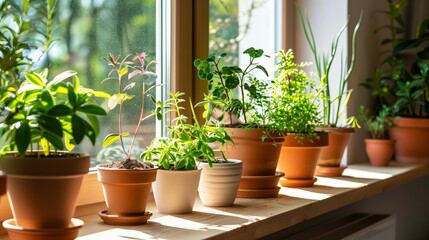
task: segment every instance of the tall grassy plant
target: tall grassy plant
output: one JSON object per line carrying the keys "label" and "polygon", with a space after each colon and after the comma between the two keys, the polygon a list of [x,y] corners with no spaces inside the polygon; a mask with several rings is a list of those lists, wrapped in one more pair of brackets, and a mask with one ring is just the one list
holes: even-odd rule
{"label": "tall grassy plant", "polygon": [[[356,38],[362,19],[363,14],[361,13],[358,21],[354,28],[352,39],[351,55],[350,64],[348,64],[348,58],[344,59],[342,52],[341,54],[340,79],[337,81],[331,80],[331,71],[333,62],[337,55],[339,46],[339,40],[349,25],[349,20],[344,24],[332,41],[330,49],[328,52],[324,52],[317,48],[317,43],[314,36],[310,21],[308,16],[304,17],[300,9],[297,7],[304,33],[313,55],[319,81],[318,97],[321,103],[323,126],[339,126],[339,119],[343,116],[352,93],[352,89],[347,90],[347,84],[353,71],[356,59]],[[338,82],[339,86],[339,91],[336,95],[331,92],[331,87],[335,82]],[[358,126],[355,117],[349,117],[346,122],[349,125]]]}

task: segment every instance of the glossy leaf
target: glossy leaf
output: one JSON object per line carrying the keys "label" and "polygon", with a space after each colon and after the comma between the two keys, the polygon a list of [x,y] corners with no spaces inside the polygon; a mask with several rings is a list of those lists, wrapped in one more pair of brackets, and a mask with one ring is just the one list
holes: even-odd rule
{"label": "glossy leaf", "polygon": [[31,135],[29,123],[27,121],[23,121],[17,130],[16,129],[15,135],[16,143],[18,151],[20,154],[24,154],[28,147],[30,143],[31,139]]}

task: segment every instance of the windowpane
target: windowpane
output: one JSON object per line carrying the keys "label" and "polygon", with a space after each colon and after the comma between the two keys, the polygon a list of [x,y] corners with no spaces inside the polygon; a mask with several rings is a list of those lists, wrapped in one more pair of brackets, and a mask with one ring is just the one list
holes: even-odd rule
{"label": "windowpane", "polygon": [[[156,27],[163,22],[159,20],[163,11],[157,11],[166,1],[146,0],[131,1],[125,0],[108,1],[102,0],[64,0],[58,2],[59,19],[61,26],[56,35],[60,37],[49,52],[49,60],[52,75],[68,69],[72,69],[78,72],[81,82],[86,86],[113,94],[118,92],[118,85],[116,80],[108,80],[101,84],[111,69],[102,58],[109,54],[125,56],[129,54],[134,55],[145,51],[149,60],[155,60],[160,63],[161,53],[157,52],[157,46],[161,42],[156,40],[161,36],[157,31],[162,31],[162,26]],[[89,143],[80,144],[76,151],[88,152],[94,157],[98,154],[97,158],[105,160],[119,160],[125,157],[118,145],[104,150],[99,153],[103,139],[108,133],[118,133],[118,106],[105,117],[100,118],[101,122],[100,131],[95,148]],[[132,135],[138,122],[141,105],[140,87],[135,86],[129,93],[136,96],[132,100],[124,103],[123,122],[123,131],[128,132]],[[156,134],[155,117],[144,122],[140,129],[134,149],[135,157],[139,155],[143,147],[149,144]],[[149,115],[154,106],[146,96],[145,107],[145,115]],[[153,89],[150,94],[155,96],[161,92]],[[127,145],[131,140],[130,136],[124,141]],[[155,72],[163,68],[158,66]],[[158,76],[158,81],[165,78]],[[108,105],[106,100],[103,105]],[[163,58],[167,54],[163,53]],[[151,85],[157,83],[153,81]]]}
{"label": "windowpane", "polygon": [[[246,62],[248,59],[240,59],[243,51],[250,47],[260,48],[264,50],[267,55],[271,56],[271,58],[267,58],[259,63],[264,65],[270,73],[274,73],[275,57],[276,52],[281,48],[281,1],[271,0],[210,0],[210,52],[214,52],[218,54],[225,52],[229,54],[227,61],[228,65],[232,64],[237,65],[242,61]],[[270,78],[275,77],[270,75]]]}

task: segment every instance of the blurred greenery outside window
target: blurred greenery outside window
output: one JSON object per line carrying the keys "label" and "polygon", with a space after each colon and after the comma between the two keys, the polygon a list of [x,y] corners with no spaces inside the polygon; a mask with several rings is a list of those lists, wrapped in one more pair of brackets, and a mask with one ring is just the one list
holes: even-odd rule
{"label": "blurred greenery outside window", "polygon": [[[167,79],[160,56],[165,57],[165,52],[160,50],[168,35],[163,34],[164,25],[163,15],[168,1],[152,0],[117,0],[113,1],[101,0],[62,0],[57,2],[57,15],[59,26],[54,36],[58,38],[43,61],[50,67],[50,74],[56,74],[69,68],[77,71],[82,82],[86,86],[112,94],[117,92],[117,81],[109,80],[101,83],[108,75],[110,68],[102,58],[109,54],[125,56],[129,54],[134,55],[145,51],[149,60],[156,60],[158,64],[156,71],[158,75],[157,83],[166,83]],[[89,142],[78,145],[76,151],[89,152],[93,158],[92,166],[105,161],[117,161],[124,157],[122,152],[118,146],[111,146],[102,150],[103,139],[108,133],[117,132],[118,114],[118,106],[105,117],[101,117],[99,138],[94,148]],[[141,105],[139,94],[141,88],[137,87],[128,92],[137,98],[124,103],[123,126],[124,132],[133,132],[138,120]],[[143,123],[132,154],[138,158],[141,151],[156,136],[157,126],[155,118],[151,118]],[[154,107],[150,100],[146,98],[145,107],[145,113],[147,116]],[[165,92],[155,88],[150,94],[158,97]],[[106,108],[107,99],[102,105]],[[163,87],[168,89],[168,84]]]}
{"label": "blurred greenery outside window", "polygon": [[226,65],[235,65],[246,64],[249,59],[241,59],[243,51],[250,47],[261,48],[265,53],[271,57],[263,60],[260,64],[264,65],[271,74],[267,80],[273,79],[274,75],[275,55],[282,47],[282,29],[281,25],[282,11],[282,1],[274,0],[210,0],[209,29],[209,51],[214,52],[218,55],[222,53],[228,53]]}

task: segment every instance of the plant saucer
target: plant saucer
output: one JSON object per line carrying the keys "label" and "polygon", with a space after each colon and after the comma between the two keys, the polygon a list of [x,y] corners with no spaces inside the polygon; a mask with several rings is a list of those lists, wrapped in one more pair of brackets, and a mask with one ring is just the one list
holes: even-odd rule
{"label": "plant saucer", "polygon": [[297,188],[306,187],[312,187],[317,180],[317,178],[309,179],[290,179],[282,177],[281,179],[280,177],[280,182],[281,186],[286,187],[293,187]]}
{"label": "plant saucer", "polygon": [[103,221],[107,224],[112,225],[140,225],[145,224],[148,220],[153,214],[152,212],[146,211],[143,215],[129,216],[124,216],[112,214],[108,214],[106,209],[102,211],[98,212],[98,214]]}
{"label": "plant saucer", "polygon": [[272,198],[277,197],[279,192],[281,188],[279,187],[275,187],[277,188],[265,189],[238,189],[237,198]]}
{"label": "plant saucer", "polygon": [[343,171],[348,167],[341,167],[343,166],[337,167],[333,167],[317,166],[316,169],[315,174],[316,176],[329,177],[333,177],[342,176]]}
{"label": "plant saucer", "polygon": [[15,219],[8,219],[3,222],[3,226],[7,231],[10,239],[13,240],[59,240],[57,239],[66,240],[72,240],[78,237],[79,230],[85,223],[81,220],[76,218],[72,218],[71,221],[70,226],[66,228],[39,229],[24,228],[16,225]]}

